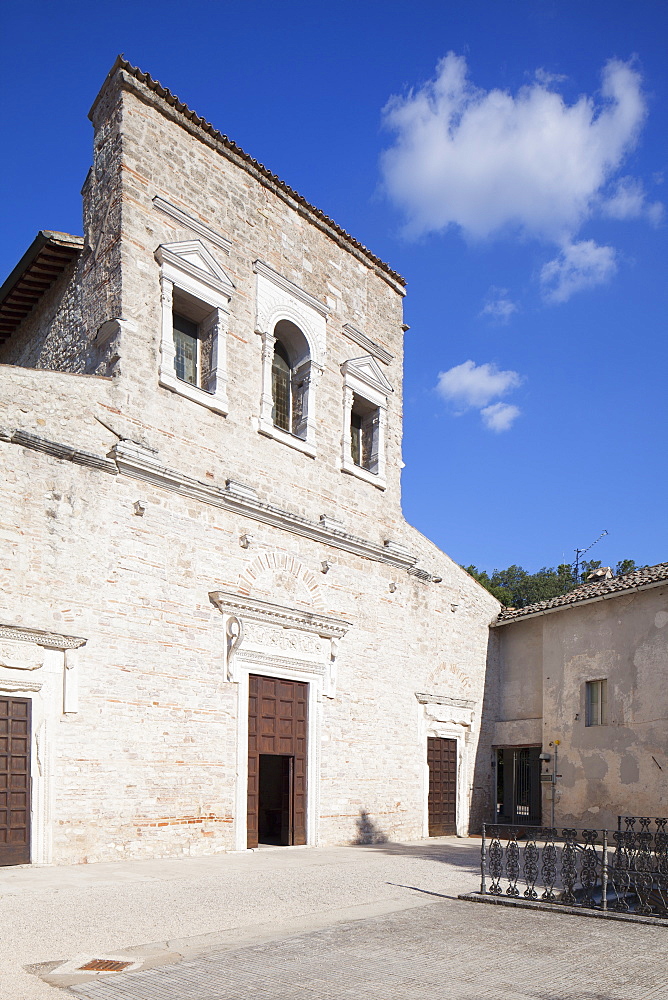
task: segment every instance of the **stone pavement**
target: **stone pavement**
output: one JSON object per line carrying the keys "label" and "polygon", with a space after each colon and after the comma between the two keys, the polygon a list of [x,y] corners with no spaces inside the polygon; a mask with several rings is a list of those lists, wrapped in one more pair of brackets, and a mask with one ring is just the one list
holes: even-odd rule
{"label": "stone pavement", "polygon": [[[7,1000],[197,1000],[294,1000],[343,1000],[352,996],[370,1000],[617,1000],[668,1000],[667,928],[481,905],[456,899],[458,893],[476,887],[479,842],[448,838],[415,844],[349,848],[271,850],[209,858],[124,863],[44,869],[5,869],[0,872],[0,916],[3,942],[0,963],[0,998]],[[88,959],[111,957],[135,963],[142,970],[84,977],[62,975],[62,963],[73,959],[75,969]]]}

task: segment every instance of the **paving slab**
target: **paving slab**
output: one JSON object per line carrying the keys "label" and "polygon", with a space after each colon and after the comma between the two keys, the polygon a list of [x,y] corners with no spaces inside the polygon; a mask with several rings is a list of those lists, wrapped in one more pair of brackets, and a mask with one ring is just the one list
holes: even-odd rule
{"label": "paving slab", "polygon": [[[447,838],[411,844],[319,849],[289,849],[192,859],[174,859],[59,868],[0,869],[0,918],[3,930],[0,982],[1,1000],[224,1000],[269,997],[284,1000],[327,1000],[331,998],[463,1000],[668,1000],[668,972],[665,959],[668,928],[585,919],[580,916],[481,906],[458,898],[459,893],[477,888],[479,842]],[[95,958],[131,962],[126,972],[81,974],[72,967]]]}

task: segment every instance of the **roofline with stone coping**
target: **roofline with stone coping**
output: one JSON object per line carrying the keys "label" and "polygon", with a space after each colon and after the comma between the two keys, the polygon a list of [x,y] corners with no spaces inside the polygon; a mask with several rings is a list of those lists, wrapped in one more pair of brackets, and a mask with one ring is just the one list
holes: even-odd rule
{"label": "roofline with stone coping", "polygon": [[404,296],[406,281],[402,276],[330,218],[263,165],[248,154],[231,139],[193,111],[160,83],[119,55],[116,59],[91,107],[88,117],[93,122],[96,107],[109,88],[115,83],[122,89],[131,92],[240,167],[288,203],[299,213],[368,266],[384,280],[400,295]]}

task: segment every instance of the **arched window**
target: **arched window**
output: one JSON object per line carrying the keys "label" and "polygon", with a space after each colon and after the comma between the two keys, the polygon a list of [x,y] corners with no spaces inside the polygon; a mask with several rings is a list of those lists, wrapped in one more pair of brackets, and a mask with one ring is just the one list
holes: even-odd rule
{"label": "arched window", "polygon": [[276,324],[274,332],[274,347],[272,365],[272,419],[274,427],[305,440],[307,432],[311,362],[307,340],[297,326],[289,321],[283,320]]}

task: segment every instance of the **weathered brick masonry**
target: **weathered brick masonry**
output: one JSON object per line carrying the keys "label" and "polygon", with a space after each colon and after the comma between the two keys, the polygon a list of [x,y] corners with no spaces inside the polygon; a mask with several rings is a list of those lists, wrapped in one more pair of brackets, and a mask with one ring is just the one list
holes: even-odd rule
{"label": "weathered brick masonry", "polygon": [[[0,695],[32,701],[31,860],[57,863],[230,850],[246,845],[249,673],[309,682],[306,841],[330,844],[383,836],[403,840],[427,834],[427,736],[458,740],[457,823],[460,834],[476,824],[489,792],[489,740],[481,730],[489,625],[499,606],[470,577],[402,518],[400,490],[402,414],[402,281],[389,268],[137,70],[118,59],[93,107],[94,161],[84,187],[84,249],[0,348],[1,552],[0,585]],[[280,329],[301,331],[309,345],[308,429],[301,437],[266,426],[268,351]],[[172,300],[199,322],[203,307],[217,309],[218,389],[190,388],[164,368],[166,316],[171,317]],[[350,418],[344,409],[362,392],[384,455],[375,469],[350,462]]]}

